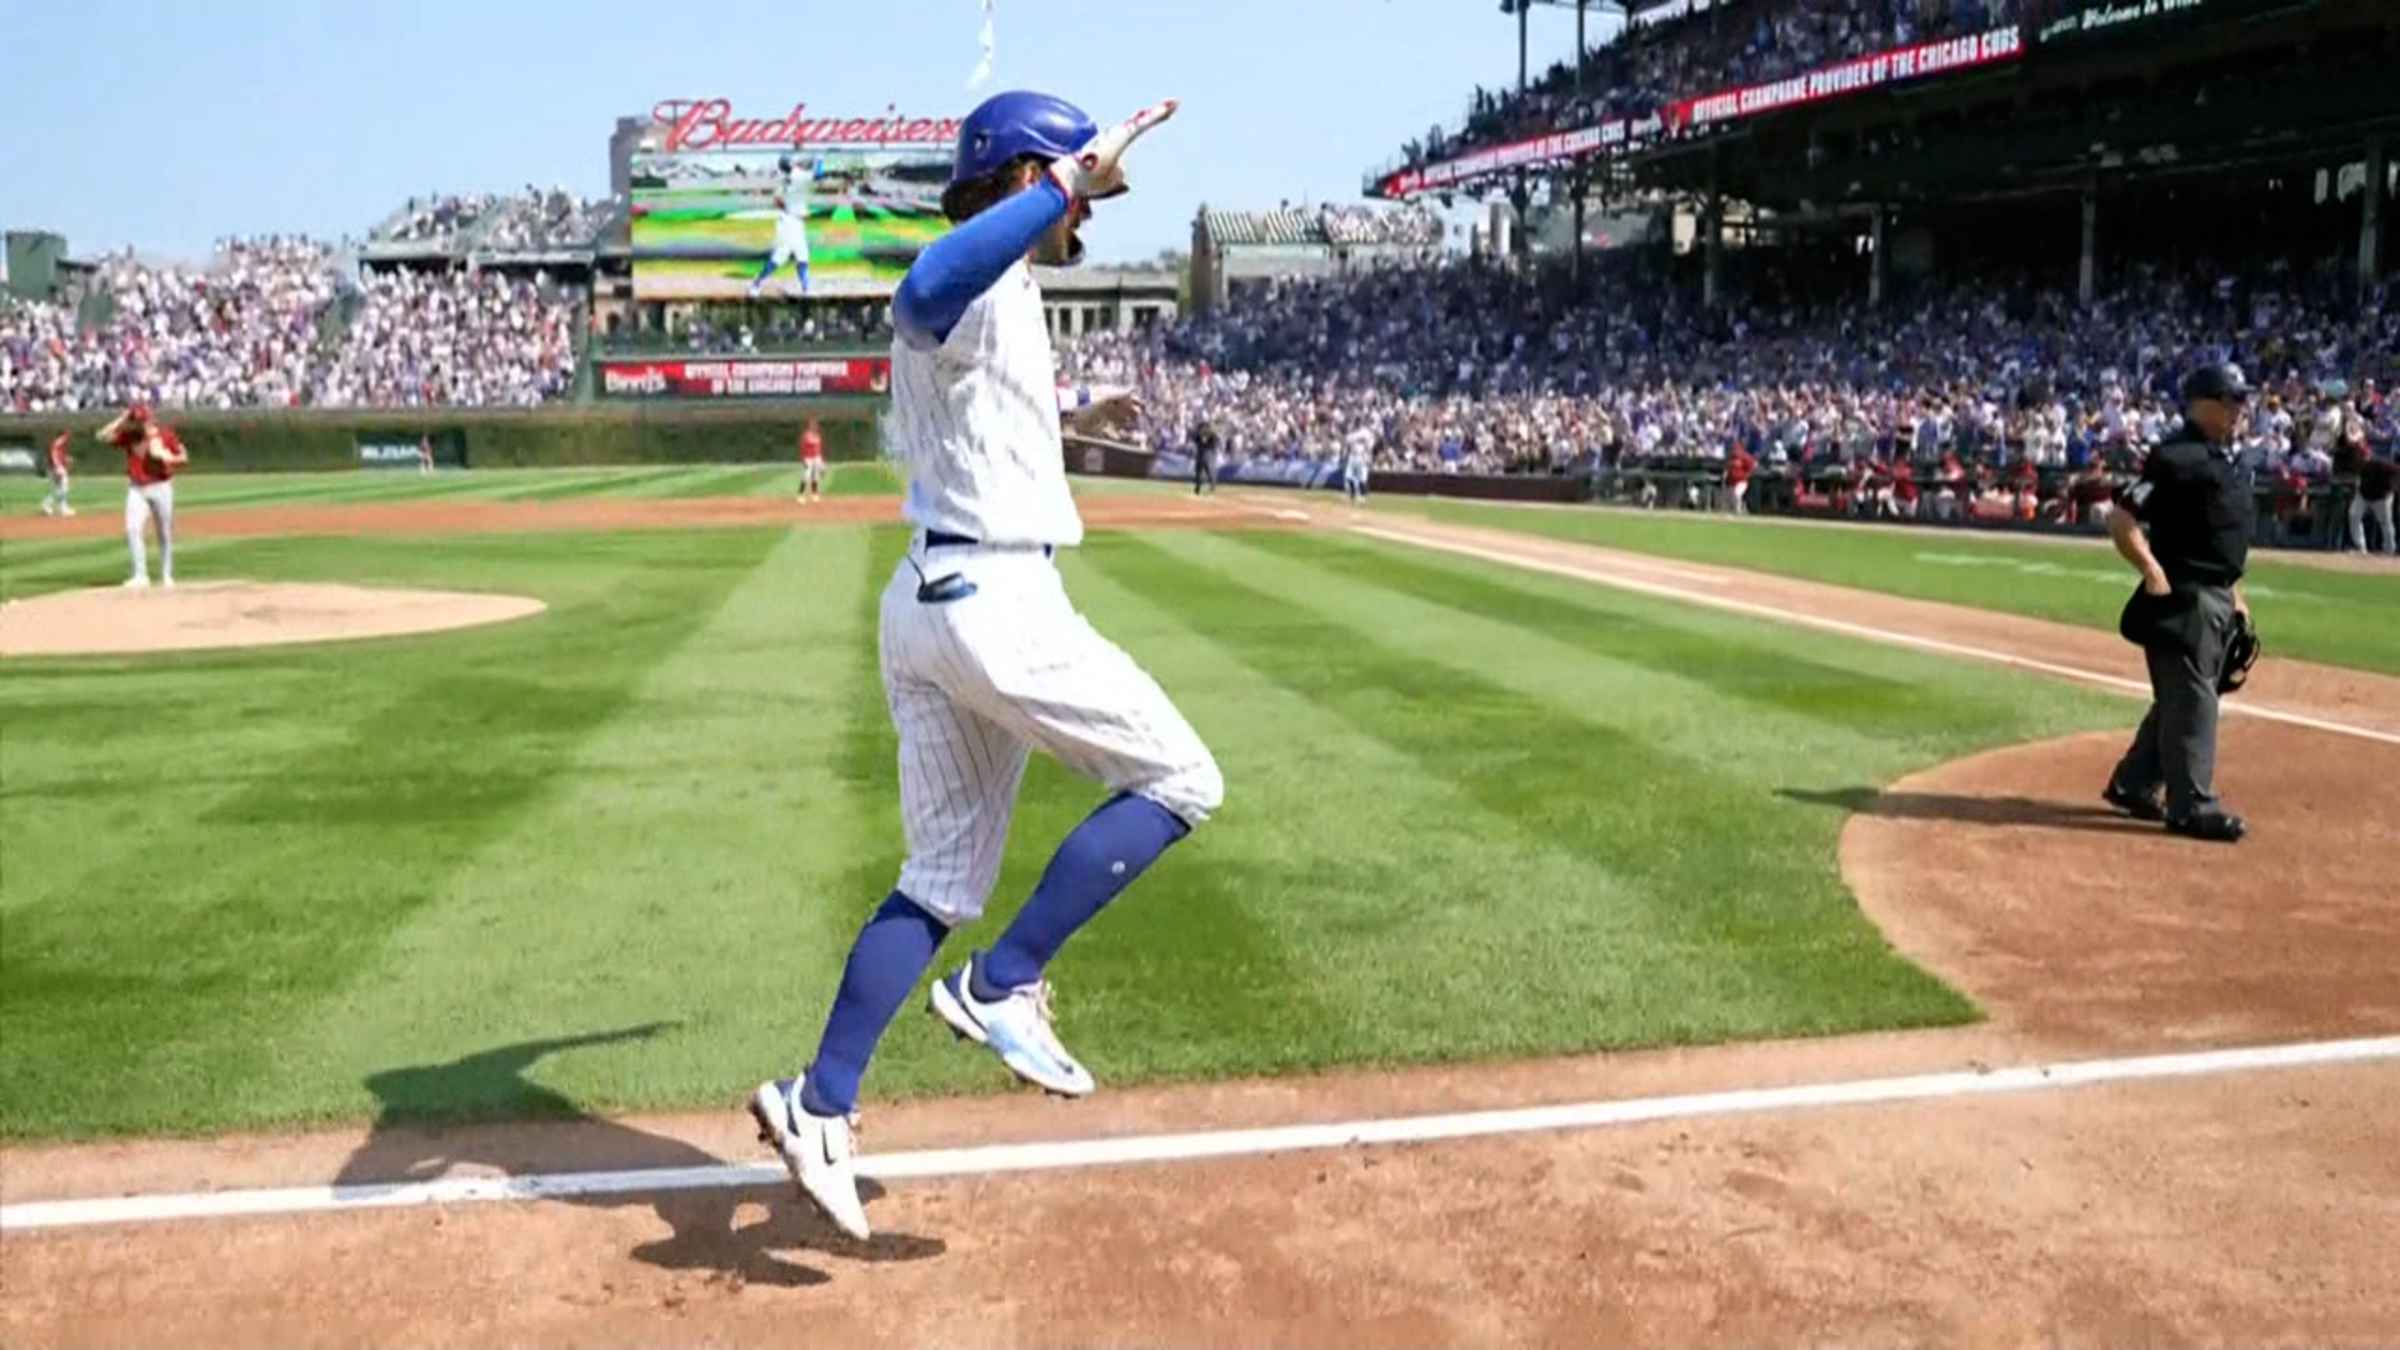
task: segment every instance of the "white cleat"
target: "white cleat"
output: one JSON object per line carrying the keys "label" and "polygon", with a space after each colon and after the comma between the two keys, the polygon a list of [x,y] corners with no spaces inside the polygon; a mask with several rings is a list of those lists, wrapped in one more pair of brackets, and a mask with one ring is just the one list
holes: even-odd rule
{"label": "white cleat", "polygon": [[1049,982],[1043,981],[1013,990],[1005,998],[992,1002],[979,1001],[972,991],[972,960],[951,975],[935,982],[929,994],[931,1009],[958,1036],[991,1049],[1006,1067],[1026,1081],[1049,1092],[1067,1097],[1085,1097],[1096,1089],[1094,1078],[1065,1048],[1054,1033]]}
{"label": "white cleat", "polygon": [[809,1114],[798,1104],[799,1080],[789,1079],[761,1083],[748,1103],[763,1142],[776,1149],[803,1195],[813,1202],[837,1228],[856,1240],[867,1240],[872,1232],[857,1192],[854,1147],[855,1118],[821,1117]]}
{"label": "white cleat", "polygon": [[57,509],[54,503],[45,500],[41,505],[40,509],[42,516],[55,516],[57,513]]}
{"label": "white cleat", "polygon": [[176,581],[172,575],[166,575],[162,577],[160,584],[163,588],[171,589],[175,587]]}
{"label": "white cleat", "polygon": [[130,577],[121,583],[122,588],[135,590],[146,589],[150,586],[149,578],[143,574],[137,574]]}
{"label": "white cleat", "polygon": [[64,517],[74,517],[78,513],[70,506],[61,506],[59,509],[59,514]]}

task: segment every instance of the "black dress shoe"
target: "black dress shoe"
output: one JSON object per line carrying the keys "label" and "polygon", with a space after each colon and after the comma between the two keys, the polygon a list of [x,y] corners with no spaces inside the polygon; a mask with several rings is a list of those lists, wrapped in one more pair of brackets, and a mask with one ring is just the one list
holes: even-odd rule
{"label": "black dress shoe", "polygon": [[2246,833],[2246,824],[2241,817],[2210,809],[2193,813],[2186,817],[2168,817],[2164,825],[2168,832],[2203,840],[2231,843],[2239,841]]}
{"label": "black dress shoe", "polygon": [[2138,793],[2122,788],[2112,780],[2105,788],[2101,796],[2103,801],[2134,819],[2154,822],[2165,820],[2165,811],[2155,795]]}

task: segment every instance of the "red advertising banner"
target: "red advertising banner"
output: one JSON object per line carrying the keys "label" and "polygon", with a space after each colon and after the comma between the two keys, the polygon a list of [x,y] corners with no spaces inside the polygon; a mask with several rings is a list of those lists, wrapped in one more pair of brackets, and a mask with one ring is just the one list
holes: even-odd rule
{"label": "red advertising banner", "polygon": [[830,395],[883,394],[889,389],[889,358],[881,356],[846,356],[822,358],[736,358],[705,360],[603,360],[600,365],[600,394],[611,397],[650,398],[752,398]]}
{"label": "red advertising banner", "polygon": [[1536,166],[1570,160],[1598,152],[1610,152],[1651,139],[1663,128],[1661,118],[1654,116],[1636,121],[1617,119],[1573,131],[1558,132],[1493,147],[1417,169],[1397,172],[1384,182],[1385,196],[1403,197],[1434,190],[1505,168]]}
{"label": "red advertising banner", "polygon": [[1667,122],[1677,130],[1718,124],[1915,79],[2017,59],[2022,53],[2022,31],[2014,24],[1977,34],[1903,47],[1820,68],[1787,79],[1718,92],[1671,106]]}
{"label": "red advertising banner", "polygon": [[1618,119],[1575,130],[1545,134],[1388,175],[1379,186],[1386,198],[1403,198],[1437,190],[1503,169],[1545,165],[1628,148],[1667,132],[1683,133],[1891,84],[2014,60],[2022,54],[2022,34],[2011,24],[1981,33],[1894,49],[1821,68],[1783,80],[1722,91],[1671,104],[1662,114],[1632,121]]}

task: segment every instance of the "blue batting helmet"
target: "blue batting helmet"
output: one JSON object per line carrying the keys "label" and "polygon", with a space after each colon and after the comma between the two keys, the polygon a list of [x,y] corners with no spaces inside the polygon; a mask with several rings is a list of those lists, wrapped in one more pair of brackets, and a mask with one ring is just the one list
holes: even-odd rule
{"label": "blue batting helmet", "polygon": [[1055,159],[1075,153],[1097,136],[1097,125],[1080,109],[1058,97],[1029,91],[1008,91],[991,96],[970,113],[959,127],[951,186],[987,177],[1023,155]]}

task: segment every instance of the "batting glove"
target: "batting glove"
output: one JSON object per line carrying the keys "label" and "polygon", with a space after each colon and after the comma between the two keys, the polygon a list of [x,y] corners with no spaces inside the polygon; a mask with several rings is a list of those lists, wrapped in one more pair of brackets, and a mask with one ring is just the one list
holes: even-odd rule
{"label": "batting glove", "polygon": [[1179,108],[1179,100],[1169,99],[1142,110],[1116,126],[1101,132],[1078,153],[1053,161],[1049,170],[1071,199],[1097,200],[1118,196],[1129,190],[1121,160],[1136,139],[1171,118]]}

